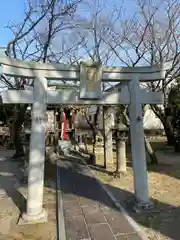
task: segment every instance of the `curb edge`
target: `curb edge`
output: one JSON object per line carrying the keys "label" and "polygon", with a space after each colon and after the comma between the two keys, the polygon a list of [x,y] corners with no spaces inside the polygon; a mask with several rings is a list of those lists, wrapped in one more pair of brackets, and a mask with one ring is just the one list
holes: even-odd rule
{"label": "curb edge", "polygon": [[92,170],[87,163],[85,163],[88,168],[89,169],[92,176],[104,190],[109,197],[115,205],[122,213],[128,222],[132,225],[136,232],[139,238],[140,236],[141,240],[149,240],[149,239],[148,235],[144,232],[138,224],[128,213],[122,206],[112,193],[110,190],[108,190],[104,183],[101,182],[95,175]]}

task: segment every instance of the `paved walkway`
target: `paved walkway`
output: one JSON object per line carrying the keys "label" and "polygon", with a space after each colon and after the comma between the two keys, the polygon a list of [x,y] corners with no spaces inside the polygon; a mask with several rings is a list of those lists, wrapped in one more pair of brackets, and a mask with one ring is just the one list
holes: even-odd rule
{"label": "paved walkway", "polygon": [[61,197],[62,197],[66,236],[66,240],[81,240],[79,239],[88,240],[140,240],[140,239],[135,230],[120,211],[116,207],[103,189],[97,181],[93,178],[88,169],[86,165],[74,161],[64,160],[59,163],[60,193]]}

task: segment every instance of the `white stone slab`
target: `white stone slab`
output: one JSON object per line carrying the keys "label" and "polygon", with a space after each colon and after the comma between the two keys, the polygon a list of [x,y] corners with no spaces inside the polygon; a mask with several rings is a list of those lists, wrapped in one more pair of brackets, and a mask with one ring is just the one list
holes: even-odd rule
{"label": "white stone slab", "polygon": [[100,99],[102,95],[101,88],[102,70],[102,66],[97,64],[82,62],[80,66],[80,88],[79,86],[80,94],[80,98],[83,99],[87,99],[85,98],[92,99]]}
{"label": "white stone slab", "polygon": [[65,90],[67,91],[51,91],[49,90],[47,94],[47,100],[48,104],[58,104],[56,103],[62,104],[89,105],[89,104],[100,105],[112,105],[120,103],[123,104],[129,104],[130,98],[125,94],[121,94],[121,95],[117,92],[111,93],[103,92],[102,95],[101,99],[80,99],[79,96],[79,92],[75,91]]}
{"label": "white stone slab", "polygon": [[23,103],[21,104],[26,103],[33,103],[33,91],[29,90],[10,90],[6,91],[1,94],[2,98],[4,104],[9,104],[14,103],[12,104]]}
{"label": "white stone slab", "polygon": [[[120,93],[118,92],[103,92],[102,95],[101,99],[80,99],[79,96],[79,92],[72,90],[47,90],[47,104],[66,104],[87,105],[91,104],[98,105],[107,105],[126,104],[130,104],[130,97],[129,92],[125,87]],[[7,91],[2,93],[2,95],[3,103],[7,104],[14,103],[33,103],[33,92],[29,90],[9,90]],[[141,94],[140,99],[141,103],[146,104],[163,104],[164,100],[163,98],[163,94],[159,92],[148,92],[144,89],[141,89]]]}
{"label": "white stone slab", "polygon": [[[5,74],[9,76],[25,76],[31,78],[36,78],[36,71],[40,71],[42,76],[48,79],[53,80],[59,79],[57,80],[76,81],[80,81],[80,69],[78,66],[74,66],[63,64],[49,64],[45,63],[29,62],[11,59],[7,57],[0,57],[1,73]],[[164,79],[166,71],[170,66],[167,65],[159,67],[152,66],[146,67],[103,67],[102,81],[112,82],[132,80],[135,74],[138,74],[138,79],[141,81],[151,81],[155,80]]]}

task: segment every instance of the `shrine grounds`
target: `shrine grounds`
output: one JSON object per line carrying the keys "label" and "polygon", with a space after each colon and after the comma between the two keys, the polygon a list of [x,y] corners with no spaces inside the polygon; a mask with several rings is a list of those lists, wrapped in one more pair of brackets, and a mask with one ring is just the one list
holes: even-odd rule
{"label": "shrine grounds", "polygon": [[[127,170],[127,174],[118,178],[113,173],[116,165],[109,166],[106,172],[101,166],[103,163],[103,148],[96,148],[96,166],[90,166],[95,175],[115,197],[148,236],[150,240],[161,240],[170,239],[179,240],[180,236],[180,231],[179,227],[180,217],[180,158],[178,153],[174,153],[174,151],[171,147],[167,147],[165,138],[152,140],[151,143],[156,152],[159,163],[158,165],[150,165],[148,162],[148,175],[149,191],[150,197],[154,204],[153,208],[144,212],[134,212],[132,206],[134,194],[133,193],[133,174],[131,164],[131,155],[129,149],[127,149],[128,165]],[[26,191],[24,187],[19,188],[19,185],[15,183],[15,178],[10,176],[8,181],[4,181],[4,186],[7,189],[8,182],[18,189],[20,191],[21,195],[10,190],[6,192],[7,198],[1,191],[0,208],[1,215],[0,220],[0,240],[24,240],[26,239],[31,240],[35,239],[39,240],[44,239],[56,239],[56,200],[54,186],[56,181],[55,177],[56,167],[51,163],[47,163],[45,170],[45,185],[44,206],[48,211],[48,223],[44,225],[45,224],[22,226],[16,225],[17,217],[22,210],[23,202],[23,195],[26,195]],[[13,154],[8,150],[6,155]],[[5,178],[6,176],[1,174],[1,178]],[[91,146],[88,146],[89,151],[91,151]],[[10,167],[14,167],[12,163]]]}
{"label": "shrine grounds", "polygon": [[[115,165],[110,166],[106,172],[99,166],[103,165],[102,149],[97,149],[96,158],[97,168],[92,167],[95,175],[113,194],[123,207],[127,210],[129,214],[140,226],[147,234],[150,240],[163,240],[167,239],[180,240],[180,230],[179,226],[180,218],[180,153],[175,153],[172,148],[167,146],[165,137],[160,139],[152,140],[151,143],[156,152],[159,163],[158,165],[150,165],[148,162],[148,173],[149,195],[154,204],[153,209],[143,212],[134,212],[132,207],[133,197],[133,175],[131,163],[131,155],[128,148],[127,153],[128,161],[127,174],[118,178],[111,173],[115,170]],[[115,151],[114,156],[115,158]]]}

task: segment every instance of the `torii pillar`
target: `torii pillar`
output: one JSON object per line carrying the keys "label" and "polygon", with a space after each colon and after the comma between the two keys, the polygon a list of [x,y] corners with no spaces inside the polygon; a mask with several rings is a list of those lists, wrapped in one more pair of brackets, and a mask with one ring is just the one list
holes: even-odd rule
{"label": "torii pillar", "polygon": [[43,222],[47,222],[47,216],[46,212],[43,208],[43,200],[44,178],[45,144],[46,120],[46,97],[47,83],[47,79],[43,77],[40,73],[36,71],[36,79],[34,80],[33,95],[32,119],[31,133],[30,144],[29,163],[28,184],[28,192],[27,201],[26,212],[22,214],[22,220],[25,220],[19,222],[20,224],[26,222],[24,223]]}
{"label": "torii pillar", "polygon": [[130,102],[129,108],[130,126],[131,147],[132,157],[132,161],[134,177],[134,189],[137,203],[137,207],[138,209],[143,208],[148,208],[153,204],[149,201],[148,190],[147,165],[146,160],[146,155],[144,139],[143,119],[142,110],[142,105],[140,101],[140,84],[138,75],[134,75],[134,79],[133,80],[129,82]]}
{"label": "torii pillar", "polygon": [[[73,105],[71,104],[87,105],[91,104],[96,105],[114,105],[121,104],[130,105],[130,123],[132,152],[132,157],[134,176],[134,183],[135,195],[140,207],[146,207],[150,205],[148,194],[148,187],[146,161],[144,141],[142,111],[141,104],[163,104],[162,94],[157,92],[148,92],[144,89],[140,89],[140,81],[153,81],[159,79],[164,79],[166,70],[153,67],[121,68],[104,68],[103,72],[101,67],[97,69],[91,65],[80,65],[80,69],[66,65],[54,65],[30,62],[26,62],[5,58],[0,59],[2,73],[8,76],[28,77],[34,80],[33,95],[31,90],[9,90],[3,94],[3,102],[9,104],[15,104],[20,103],[29,104],[33,104],[32,117],[32,128],[30,146],[28,186],[28,193],[26,213],[22,214],[23,223],[34,223],[46,221],[47,217],[46,213],[43,209],[44,166],[45,156],[45,122],[46,104],[64,104]],[[61,91],[47,90],[47,79],[72,80],[80,81],[80,93],[76,90],[72,91]],[[104,81],[126,81],[129,86],[129,91],[123,90],[120,92],[101,92],[101,79]],[[93,91],[87,92],[87,77],[91,83],[95,75],[97,79],[93,85]],[[88,78],[85,70],[91,68],[86,72],[90,73]]]}

